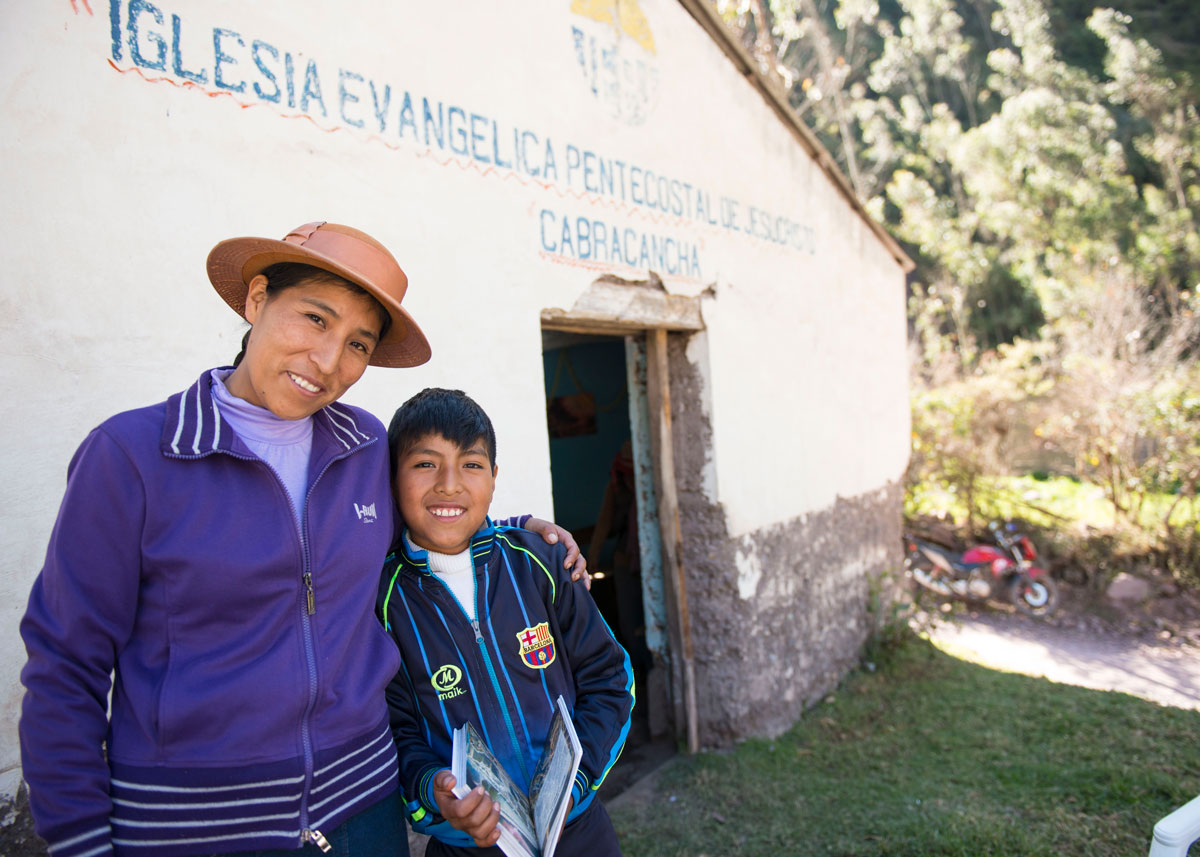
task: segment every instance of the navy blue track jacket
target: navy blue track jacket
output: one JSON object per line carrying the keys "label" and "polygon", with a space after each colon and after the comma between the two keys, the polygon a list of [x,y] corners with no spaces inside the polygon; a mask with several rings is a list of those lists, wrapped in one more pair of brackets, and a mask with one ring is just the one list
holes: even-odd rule
{"label": "navy blue track jacket", "polygon": [[473,845],[473,841],[439,816],[432,789],[433,774],[450,766],[453,730],[469,720],[479,731],[515,782],[525,790],[539,758],[559,694],[565,698],[583,749],[570,820],[585,810],[624,746],[634,702],[634,682],[629,657],[616,640],[585,588],[571,580],[563,565],[566,550],[522,529],[493,526],[489,519],[470,544],[475,567],[477,623],[473,623],[450,589],[429,571],[426,552],[412,550],[404,538],[384,564],[377,607],[385,625],[400,647],[403,665],[387,689],[391,728],[400,757],[400,781],[414,829],[450,844]]}

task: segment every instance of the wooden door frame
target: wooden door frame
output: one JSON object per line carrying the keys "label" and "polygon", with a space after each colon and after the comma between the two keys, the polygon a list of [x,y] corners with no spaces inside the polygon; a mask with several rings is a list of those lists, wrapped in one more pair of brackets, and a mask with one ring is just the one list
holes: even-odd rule
{"label": "wooden door frame", "polygon": [[590,335],[614,335],[644,338],[647,361],[647,392],[650,421],[650,438],[659,531],[661,541],[665,607],[670,655],[670,682],[676,734],[686,735],[688,752],[695,753],[699,748],[699,731],[696,696],[694,659],[685,575],[682,561],[681,530],[674,465],[668,351],[668,337],[671,332],[694,332],[702,327],[697,318],[681,323],[677,316],[665,325],[648,325],[645,320],[625,321],[609,318],[578,318],[557,310],[542,313],[541,329]]}

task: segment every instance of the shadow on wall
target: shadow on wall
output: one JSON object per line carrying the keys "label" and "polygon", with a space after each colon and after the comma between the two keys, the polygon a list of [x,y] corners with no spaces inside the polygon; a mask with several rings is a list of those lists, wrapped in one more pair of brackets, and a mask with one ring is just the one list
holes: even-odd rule
{"label": "shadow on wall", "polygon": [[46,857],[49,853],[45,843],[34,831],[32,816],[29,811],[27,792],[22,784],[17,796],[9,802],[0,806],[0,854],[10,857]]}

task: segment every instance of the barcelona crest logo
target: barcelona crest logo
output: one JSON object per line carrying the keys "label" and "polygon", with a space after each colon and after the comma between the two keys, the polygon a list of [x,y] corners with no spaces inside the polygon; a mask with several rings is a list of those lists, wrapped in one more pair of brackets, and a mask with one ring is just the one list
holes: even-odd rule
{"label": "barcelona crest logo", "polygon": [[538,624],[531,628],[526,628],[516,635],[520,645],[520,655],[527,666],[537,669],[544,669],[555,661],[555,645],[554,640],[549,631],[549,624],[544,622]]}

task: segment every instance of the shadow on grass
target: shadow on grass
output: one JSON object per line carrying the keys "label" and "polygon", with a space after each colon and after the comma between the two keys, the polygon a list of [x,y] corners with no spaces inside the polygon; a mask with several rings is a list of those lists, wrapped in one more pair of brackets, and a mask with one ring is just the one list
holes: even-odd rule
{"label": "shadow on grass", "polygon": [[1126,695],[1067,686],[966,663],[915,639],[903,647],[884,671],[851,674],[839,689],[778,738],[749,740],[731,750],[678,758],[617,801],[611,811],[627,857],[801,855],[1095,855],[1101,857],[1146,853],[1155,821],[1200,792],[1200,712],[1167,708]]}

